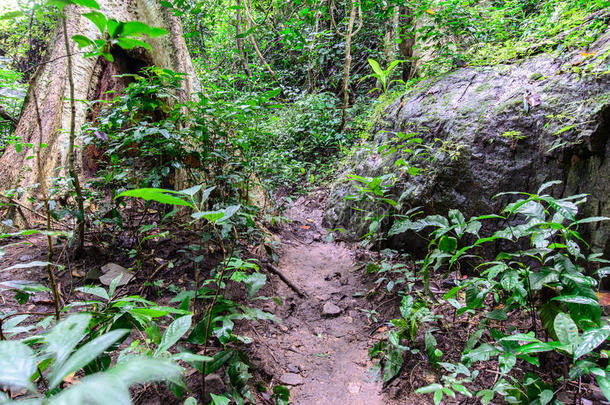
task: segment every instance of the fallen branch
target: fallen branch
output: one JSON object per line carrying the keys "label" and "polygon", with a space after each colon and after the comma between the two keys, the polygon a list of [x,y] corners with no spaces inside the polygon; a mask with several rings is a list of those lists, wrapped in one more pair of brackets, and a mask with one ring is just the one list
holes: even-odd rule
{"label": "fallen branch", "polygon": [[300,297],[302,298],[306,298],[309,296],[304,292],[287,278],[283,273],[283,272],[273,265],[267,263],[266,266],[268,270],[272,273],[276,275],[291,289]]}

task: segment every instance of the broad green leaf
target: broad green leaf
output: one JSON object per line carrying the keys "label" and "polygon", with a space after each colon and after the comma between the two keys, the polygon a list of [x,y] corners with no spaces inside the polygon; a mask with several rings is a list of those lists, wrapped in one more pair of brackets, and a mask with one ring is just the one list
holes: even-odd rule
{"label": "broad green leaf", "polygon": [[574,304],[578,304],[595,306],[599,306],[599,302],[595,299],[587,297],[576,295],[565,295],[561,296],[555,297],[550,300],[555,301],[559,301]]}
{"label": "broad green leaf", "polygon": [[575,360],[591,352],[606,340],[610,335],[610,325],[605,325],[600,328],[592,329],[585,331],[582,335],[575,349],[573,354]]}
{"label": "broad green leaf", "polygon": [[610,378],[603,376],[597,376],[596,379],[601,390],[605,397],[610,401]]}
{"label": "broad green leaf", "polygon": [[249,298],[251,298],[266,284],[267,278],[265,274],[256,272],[250,275],[244,280],[246,287],[247,293]]}
{"label": "broad green leaf", "polygon": [[99,12],[95,11],[91,12],[82,14],[85,17],[95,24],[98,28],[100,30],[101,34],[104,34],[106,30],[107,20],[106,16],[103,14]]}
{"label": "broad green leaf", "polygon": [[121,48],[131,50],[129,49],[133,49],[137,47],[141,47],[152,51],[152,47],[150,45],[143,41],[138,39],[125,37],[120,37],[117,41],[117,43]]}
{"label": "broad green leaf", "polygon": [[1,270],[2,271],[7,271],[15,269],[29,268],[38,267],[45,267],[49,265],[55,266],[55,264],[49,262],[43,261],[31,261],[33,262],[23,263],[19,263],[17,264]]}
{"label": "broad green leaf", "polygon": [[505,272],[501,279],[500,283],[502,287],[505,291],[512,292],[519,282],[519,273],[515,270],[510,270]]}
{"label": "broad green leaf", "polygon": [[216,371],[226,363],[233,355],[234,351],[230,350],[227,350],[216,353],[213,357],[213,360],[207,363],[205,367],[206,374],[214,373]]}
{"label": "broad green leaf", "polygon": [[70,316],[57,323],[48,333],[44,335],[43,340],[47,344],[46,351],[55,356],[55,367],[63,365],[79,342],[87,335],[87,328],[91,319],[91,314],[79,313]]}
{"label": "broad green leaf", "polygon": [[518,355],[528,354],[535,353],[550,351],[555,350],[553,349],[562,347],[561,342],[552,342],[548,343],[540,342],[533,342],[520,347],[518,351]]}
{"label": "broad green leaf", "polygon": [[481,344],[481,345],[465,354],[463,358],[467,359],[473,362],[482,361],[487,361],[501,353],[499,349],[486,343]]}
{"label": "broad green leaf", "polygon": [[504,353],[498,357],[500,368],[501,373],[504,374],[508,373],[513,368],[516,363],[516,359],[517,359],[515,355],[511,353]]}
{"label": "broad green leaf", "polygon": [[439,248],[442,252],[451,253],[455,251],[457,247],[457,240],[456,238],[445,235],[444,235],[439,242]]}
{"label": "broad green leaf", "polygon": [[[172,355],[172,359],[177,360],[181,360],[186,362],[190,364],[206,362],[209,362],[213,360],[213,358],[209,356],[205,356],[192,353],[188,352],[183,352]],[[199,365],[198,369],[201,369],[201,365]]]}
{"label": "broad green leaf", "polygon": [[100,5],[94,0],[67,0],[69,3],[98,10],[100,9]]}
{"label": "broad green leaf", "polygon": [[541,392],[539,397],[540,405],[546,405],[552,401],[554,394],[552,390],[547,389]]}
{"label": "broad green leaf", "polygon": [[402,350],[396,349],[394,346],[389,347],[387,352],[385,366],[383,369],[383,381],[384,383],[389,381],[397,375],[402,367],[403,359],[402,354]]}
{"label": "broad green leaf", "polygon": [[520,333],[511,335],[504,337],[499,340],[500,342],[504,341],[525,342],[540,342],[540,340],[535,337],[533,332],[531,332],[527,334]]}
{"label": "broad green leaf", "polygon": [[197,212],[192,214],[191,217],[195,219],[201,219],[203,218],[208,220],[209,221],[214,223],[222,219],[223,219],[224,215],[225,215],[224,211],[206,211],[204,212]]}
{"label": "broad green leaf", "polygon": [[418,388],[415,392],[415,393],[420,394],[425,394],[432,393],[437,391],[442,390],[443,386],[440,384],[436,383],[424,387]]}
{"label": "broad green leaf", "polygon": [[144,34],[150,37],[157,37],[165,35],[169,33],[167,30],[161,28],[153,27],[141,22],[135,21],[130,21],[123,24],[122,35],[130,36],[137,35],[142,35]]}
{"label": "broad green leaf", "polygon": [[196,193],[197,193],[202,189],[203,185],[195,185],[195,186],[179,191],[180,194],[187,195],[191,197],[194,197]]}
{"label": "broad green leaf", "polygon": [[50,398],[48,402],[49,405],[73,405],[77,404],[98,405],[106,405],[110,404],[117,405],[132,405],[131,398],[127,385],[117,377],[107,373],[98,373],[86,377],[80,380],[78,384],[73,385]]}
{"label": "broad green leaf", "polygon": [[148,357],[136,357],[119,363],[105,373],[118,377],[122,382],[128,386],[135,384],[142,384],[150,382],[163,381],[175,381],[179,379],[183,369],[173,361],[165,359],[161,359]]}
{"label": "broad green leaf", "polygon": [[83,287],[79,287],[74,290],[84,293],[97,296],[108,301],[110,298],[107,291],[103,288],[98,286],[87,286]]}
{"label": "broad green leaf", "polygon": [[560,184],[563,182],[559,180],[553,180],[555,181],[550,181],[542,184],[539,188],[537,192],[538,195],[540,195],[547,189],[555,185]]}
{"label": "broad green leaf", "polygon": [[211,393],[210,393],[212,400],[212,404],[215,405],[229,405],[230,401],[231,401],[229,398]]}
{"label": "broad green leaf", "polygon": [[241,207],[241,205],[237,205],[233,206],[230,206],[222,210],[224,214],[222,218],[222,221],[225,221],[232,217]]}
{"label": "broad green leaf", "polygon": [[0,385],[12,388],[32,388],[30,378],[36,371],[37,362],[32,349],[23,343],[15,341],[0,341]]}
{"label": "broad green leaf", "polygon": [[129,333],[129,330],[119,329],[97,337],[80,348],[59,367],[53,369],[48,376],[49,385],[50,389],[55,388],[63,379],[67,375],[78,370],[86,365],[93,360],[122,337]]}
{"label": "broad green leaf", "polygon": [[369,58],[368,61],[368,62],[375,73],[381,77],[382,76],[384,76],[384,73],[380,66],[378,62],[374,60]]}
{"label": "broad green leaf", "polygon": [[23,11],[17,10],[18,11],[13,11],[7,12],[3,14],[0,16],[0,20],[14,19],[15,18],[20,17],[24,15]]}
{"label": "broad green leaf", "polygon": [[563,346],[565,346],[567,351],[571,353],[574,347],[578,342],[578,338],[579,338],[577,325],[573,321],[570,316],[564,313],[559,313],[556,317],[554,321],[554,330],[557,337]]}
{"label": "broad green leaf", "polygon": [[192,322],[192,315],[189,315],[178,318],[171,323],[165,331],[162,337],[160,344],[155,352],[155,356],[168,350],[172,346],[183,336],[187,333],[191,326]]}
{"label": "broad green leaf", "polygon": [[142,188],[140,189],[128,190],[121,193],[114,198],[117,199],[123,197],[130,197],[141,198],[148,201],[155,201],[160,203],[174,205],[187,206],[194,208],[192,204],[181,199],[167,194],[177,194],[178,192],[171,190],[152,188]]}

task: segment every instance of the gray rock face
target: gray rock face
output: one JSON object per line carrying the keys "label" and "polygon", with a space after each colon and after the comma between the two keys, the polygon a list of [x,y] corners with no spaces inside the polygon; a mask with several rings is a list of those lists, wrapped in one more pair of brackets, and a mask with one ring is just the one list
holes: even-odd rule
{"label": "gray rock face", "polygon": [[[610,49],[610,33],[606,33],[589,48],[597,57],[585,57],[578,51],[557,56],[544,54],[510,65],[461,69],[421,83],[406,93],[387,109],[375,127],[373,140],[355,153],[347,164],[344,172],[333,185],[324,219],[328,228],[345,228],[354,239],[368,232],[368,222],[363,220],[363,213],[354,209],[355,202],[343,200],[347,196],[357,194],[354,183],[347,176],[351,174],[374,178],[391,172],[397,175],[385,195],[396,200],[402,196],[400,207],[402,213],[413,207],[421,206],[425,214],[447,214],[449,209],[460,209],[466,217],[496,212],[508,202],[508,198],[491,199],[495,194],[505,191],[535,192],[540,185],[549,180],[562,180],[563,184],[546,191],[557,197],[583,193],[590,194],[588,202],[581,210],[582,215],[610,215],[610,113],[610,76],[601,73],[610,70],[610,61],[602,55]],[[433,162],[419,157],[415,160],[422,171],[415,177],[397,168],[395,164],[400,158],[408,159],[411,155],[401,151],[389,153],[381,146],[407,143],[392,141],[400,133],[414,133],[423,140],[423,145],[432,145]],[[610,252],[610,224],[604,223],[585,230],[595,249]],[[413,251],[425,248],[425,244],[415,242],[416,238],[402,236],[391,244]],[[371,208],[371,203],[358,203],[359,208]],[[381,226],[387,230],[391,224],[386,220]]]}

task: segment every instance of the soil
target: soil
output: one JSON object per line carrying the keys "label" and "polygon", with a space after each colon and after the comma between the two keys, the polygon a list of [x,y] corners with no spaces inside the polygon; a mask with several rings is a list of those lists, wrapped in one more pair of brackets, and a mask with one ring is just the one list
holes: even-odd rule
{"label": "soil", "polygon": [[[290,222],[280,233],[281,246],[277,252],[279,259],[278,268],[290,281],[306,294],[307,298],[301,298],[284,283],[277,279],[274,286],[276,294],[285,297],[282,305],[270,304],[266,309],[280,318],[282,323],[271,325],[256,325],[256,331],[261,344],[255,344],[252,357],[265,372],[274,376],[276,383],[289,386],[291,393],[291,403],[296,405],[315,404],[399,404],[388,398],[388,392],[383,392],[381,383],[375,382],[369,371],[373,365],[368,359],[368,349],[376,341],[371,335],[372,323],[363,310],[371,305],[361,296],[365,285],[359,276],[362,268],[355,263],[356,252],[351,246],[343,242],[326,243],[326,232],[321,225],[324,192],[318,191],[307,197],[300,197],[285,214]],[[422,403],[421,399],[411,402],[402,397],[401,404]]]}
{"label": "soil", "polygon": [[[284,275],[292,287],[271,272],[268,276],[269,282],[258,294],[280,300],[256,300],[249,303],[274,314],[279,322],[243,322],[238,325],[241,334],[250,336],[255,341],[246,347],[253,376],[250,381],[252,388],[266,386],[268,393],[274,385],[285,385],[290,389],[292,405],[364,405],[431,404],[431,398],[414,394],[415,389],[439,381],[440,372],[433,368],[422,353],[423,342],[413,342],[421,350],[419,355],[406,355],[400,375],[384,387],[373,378],[368,349],[380,340],[386,338],[387,322],[397,316],[399,298],[394,294],[385,294],[373,275],[367,276],[363,270],[372,253],[344,241],[330,240],[321,222],[326,196],[326,190],[318,190],[293,202],[283,215],[288,223],[276,229],[262,249],[252,249],[257,256],[267,256],[270,251],[277,260],[273,267]],[[44,261],[46,256],[46,238],[31,235],[29,243],[7,247],[5,256],[0,259],[0,309],[3,313],[20,312],[53,313],[53,304],[49,292],[37,292],[24,304],[19,304],[10,290],[2,290],[2,282],[24,279],[46,285],[48,281],[44,267],[2,270],[15,264],[38,260]],[[175,241],[151,248],[155,264],[171,260],[184,271],[177,272],[164,268],[157,274],[152,266],[137,274],[137,281],[125,287],[125,294],[144,294],[150,299],[167,306],[174,295],[166,287],[171,284],[181,289],[191,288],[194,279],[184,255],[179,253],[183,244]],[[470,319],[464,315],[456,318],[454,309],[447,305],[433,309],[439,318],[435,334],[444,361],[459,361],[464,343],[477,328],[481,318]],[[68,270],[58,272],[58,282],[65,304],[84,297],[73,289],[84,282],[82,276],[90,269],[118,259],[101,248],[79,261],[71,260],[65,249],[57,248],[57,258]],[[135,403],[149,405],[182,403],[163,385],[149,385],[134,389]],[[469,388],[474,390],[492,387],[498,379],[497,362],[475,365],[480,373],[479,380]],[[583,381],[583,404],[600,403],[598,389],[588,381]],[[188,367],[186,382],[196,397],[198,391],[200,375],[193,369]],[[441,297],[445,290],[441,275],[433,275],[432,290]],[[444,404],[478,404],[478,398],[443,400]],[[154,277],[164,286],[156,290],[142,289],[143,284]],[[257,404],[272,404],[268,394],[254,390]],[[575,388],[568,386],[562,398],[567,403],[574,398]],[[559,377],[559,373],[547,371],[549,382]],[[522,374],[529,370],[516,368],[516,372]],[[518,324],[521,318],[515,317],[511,322]],[[34,316],[26,324],[35,322],[38,317]],[[129,261],[118,261],[129,268]],[[235,301],[246,297],[240,296],[232,297]],[[300,297],[295,288],[304,294]]]}

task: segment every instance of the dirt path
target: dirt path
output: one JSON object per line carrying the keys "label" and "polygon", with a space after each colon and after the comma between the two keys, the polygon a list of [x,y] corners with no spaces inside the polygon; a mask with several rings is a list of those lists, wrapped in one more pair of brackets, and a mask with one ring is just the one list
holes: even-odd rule
{"label": "dirt path", "polygon": [[372,365],[368,359],[368,348],[372,343],[369,333],[370,325],[365,314],[361,309],[368,307],[364,299],[355,298],[364,288],[359,278],[352,251],[344,243],[324,243],[324,229],[320,226],[321,212],[317,203],[300,199],[287,214],[291,221],[290,231],[282,234],[282,247],[279,251],[279,269],[309,296],[303,300],[282,283],[277,283],[276,294],[286,297],[283,306],[274,305],[269,309],[282,319],[282,325],[267,328],[259,326],[257,332],[260,337],[264,337],[258,356],[268,362],[266,369],[279,379],[279,383],[290,386],[292,403],[297,405],[392,404],[381,390],[381,384],[373,382],[368,372]]}

